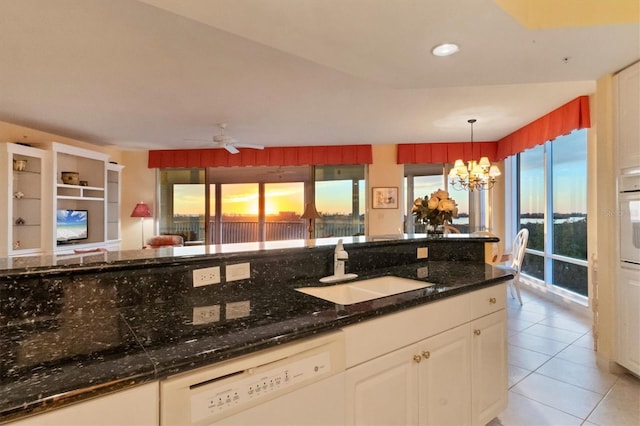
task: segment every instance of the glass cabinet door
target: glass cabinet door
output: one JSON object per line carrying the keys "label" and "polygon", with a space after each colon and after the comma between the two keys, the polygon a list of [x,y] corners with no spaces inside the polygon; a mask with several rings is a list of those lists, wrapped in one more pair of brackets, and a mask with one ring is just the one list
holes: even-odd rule
{"label": "glass cabinet door", "polygon": [[6,241],[2,241],[2,254],[9,256],[38,254],[43,251],[43,236],[44,232],[43,215],[44,204],[42,200],[43,192],[43,168],[45,163],[46,151],[17,144],[7,143],[5,148],[7,161],[6,180],[7,201],[6,222]]}

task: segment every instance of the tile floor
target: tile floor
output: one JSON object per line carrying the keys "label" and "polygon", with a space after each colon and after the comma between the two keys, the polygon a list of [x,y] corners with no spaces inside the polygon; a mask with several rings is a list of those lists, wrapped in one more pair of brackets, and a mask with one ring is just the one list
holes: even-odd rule
{"label": "tile floor", "polygon": [[522,306],[509,294],[507,307],[508,319],[509,401],[507,409],[486,426],[541,425],[563,426],[568,425],[603,426],[640,425],[640,380],[631,374],[615,375],[597,366],[591,331],[591,320],[574,311],[524,290],[522,296],[524,302]]}

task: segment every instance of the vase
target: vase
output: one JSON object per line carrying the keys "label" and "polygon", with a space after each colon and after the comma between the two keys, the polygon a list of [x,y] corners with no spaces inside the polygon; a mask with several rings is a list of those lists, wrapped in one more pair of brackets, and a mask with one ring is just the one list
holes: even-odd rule
{"label": "vase", "polygon": [[444,230],[443,225],[436,225],[428,224],[426,228],[426,233],[429,235],[442,235],[444,234]]}

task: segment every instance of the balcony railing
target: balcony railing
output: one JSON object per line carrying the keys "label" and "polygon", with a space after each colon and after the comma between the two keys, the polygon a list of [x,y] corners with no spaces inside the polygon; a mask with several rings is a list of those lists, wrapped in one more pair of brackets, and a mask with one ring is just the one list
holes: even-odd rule
{"label": "balcony railing", "polygon": [[[308,237],[307,223],[300,221],[265,222],[265,240],[270,241],[294,239],[304,239]],[[226,243],[234,243],[258,241],[259,222],[241,221],[232,222],[222,222],[221,242]],[[317,220],[315,227],[315,236],[318,237],[362,235],[364,230],[362,224]],[[204,222],[194,220],[174,221],[170,228],[161,229],[161,234],[175,234],[182,235],[186,241],[205,241],[205,235]],[[211,236],[215,229],[215,221],[209,223]]]}

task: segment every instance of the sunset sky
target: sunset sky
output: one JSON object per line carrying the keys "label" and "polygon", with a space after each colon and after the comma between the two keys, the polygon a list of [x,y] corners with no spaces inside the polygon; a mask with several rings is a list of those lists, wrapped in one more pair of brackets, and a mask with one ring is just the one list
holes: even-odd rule
{"label": "sunset sky", "polygon": [[[319,212],[327,214],[350,214],[352,207],[352,182],[346,181],[325,181],[316,183],[316,207]],[[265,184],[265,191],[266,195],[265,208],[267,214],[277,214],[281,212],[294,212],[301,215],[303,211],[304,187],[302,182],[296,183],[277,183]],[[222,194],[223,214],[248,214],[255,215],[258,211],[258,184],[227,184],[222,187]],[[175,184],[174,189],[174,214],[181,215],[204,214],[204,184]],[[364,187],[363,182],[360,186],[360,199],[364,200]],[[361,202],[360,213],[364,213],[365,202]]]}

